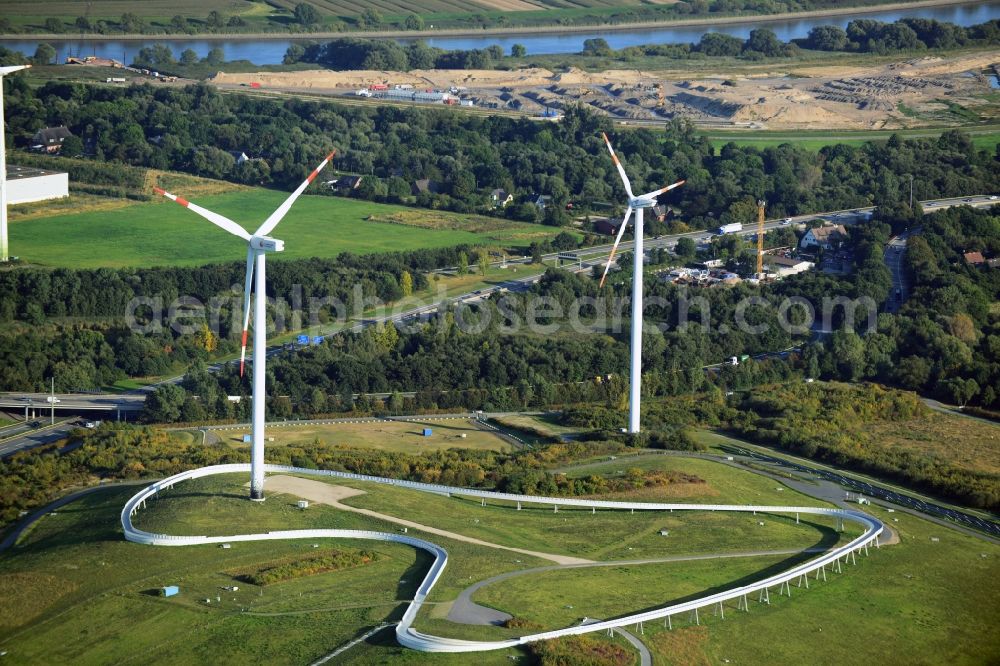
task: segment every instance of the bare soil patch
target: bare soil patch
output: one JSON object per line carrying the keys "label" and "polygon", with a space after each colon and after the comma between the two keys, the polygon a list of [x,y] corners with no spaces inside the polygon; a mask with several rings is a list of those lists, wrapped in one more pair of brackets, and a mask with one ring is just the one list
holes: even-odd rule
{"label": "bare soil patch", "polygon": [[926,57],[869,66],[802,66],[793,62],[766,72],[722,71],[698,75],[695,80],[685,70],[651,71],[620,69],[590,73],[573,67],[562,73],[536,67],[508,71],[496,70],[331,71],[321,70],[275,73],[217,74],[211,82],[228,87],[260,84],[263,88],[289,92],[322,91],[332,94],[350,94],[353,90],[377,84],[402,85],[439,90],[458,88],[460,96],[481,108],[517,111],[531,116],[581,103],[618,119],[655,120],[683,117],[708,125],[770,129],[894,129],[928,124],[934,119],[904,114],[899,106],[930,112],[944,100],[969,108],[981,105],[991,86],[981,71],[1000,60],[1000,50],[947,57]]}

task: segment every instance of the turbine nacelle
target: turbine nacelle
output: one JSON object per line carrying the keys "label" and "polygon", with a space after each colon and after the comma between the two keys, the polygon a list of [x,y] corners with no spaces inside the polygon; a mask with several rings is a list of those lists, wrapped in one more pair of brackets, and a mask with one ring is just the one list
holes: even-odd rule
{"label": "turbine nacelle", "polygon": [[266,236],[253,236],[249,242],[250,248],[257,252],[280,252],[284,250],[284,245],[283,241]]}
{"label": "turbine nacelle", "polygon": [[642,209],[651,208],[657,205],[657,201],[656,198],[636,197],[629,200],[629,207],[633,209]]}

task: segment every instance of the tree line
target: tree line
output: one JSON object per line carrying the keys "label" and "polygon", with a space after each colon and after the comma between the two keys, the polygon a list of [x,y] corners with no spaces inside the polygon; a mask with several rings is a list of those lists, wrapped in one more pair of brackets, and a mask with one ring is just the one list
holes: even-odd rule
{"label": "tree line", "polygon": [[[726,57],[753,61],[768,58],[789,58],[799,56],[802,49],[819,51],[887,54],[897,52],[991,45],[1000,40],[1000,19],[966,27],[933,19],[905,18],[891,23],[870,19],[854,19],[844,29],[837,26],[819,26],[812,28],[806,37],[783,42],[772,30],[765,28],[752,29],[746,39],[718,32],[706,32],[696,43],[648,44],[612,49],[606,39],[598,37],[584,40],[581,56],[627,61],[645,56],[691,59]],[[513,44],[508,58],[502,46],[492,45],[484,48],[447,50],[429,46],[420,40],[402,45],[396,41],[346,37],[325,42],[296,42],[289,46],[283,59],[283,64],[309,63],[323,66],[333,70],[378,70],[407,71],[421,69],[508,69],[520,64],[527,53],[522,45]],[[143,59],[164,69],[176,64],[168,49],[161,59]]]}
{"label": "tree line", "polygon": [[[34,90],[17,77],[5,78],[12,136],[29,137],[40,127],[64,124],[85,143],[93,159],[258,184],[297,185],[329,150],[339,151],[333,166],[344,173],[365,175],[351,196],[534,221],[543,220],[543,212],[530,203],[539,194],[551,197],[545,213],[553,224],[566,223],[566,216],[557,213],[573,202],[575,211],[599,202],[620,201],[625,195],[600,137],[602,130],[613,134],[610,119],[580,106],[568,107],[560,123],[539,123],[526,119],[478,116],[445,109],[352,106],[301,100],[273,101],[241,95],[224,95],[204,84],[171,90],[142,85],[119,89],[54,81]],[[670,122],[663,134],[639,128],[613,136],[617,148],[643,192],[686,177],[687,182],[661,199],[682,212],[685,224],[692,229],[717,227],[721,220],[750,221],[755,200],[764,197],[775,217],[898,201],[910,174],[918,174],[913,195],[921,199],[1000,190],[994,154],[976,148],[966,134],[950,130],[940,137],[830,146],[817,153],[788,144],[761,149],[728,144],[717,150],[687,122]],[[412,197],[406,192],[415,180],[427,178],[439,184],[439,192]],[[489,194],[496,188],[511,192],[523,205],[496,207]],[[263,158],[237,165],[228,150]],[[312,192],[333,194],[323,183],[314,183]]]}
{"label": "tree line", "polygon": [[[593,475],[576,479],[550,475],[544,470],[596,455],[619,453],[626,448],[620,441],[566,442],[529,450],[498,452],[456,448],[417,455],[368,449],[353,449],[316,440],[311,443],[268,448],[268,463],[319,469],[333,469],[362,474],[440,484],[562,496],[586,495],[674,483],[704,483],[699,477],[681,472],[636,472],[620,479]],[[139,426],[105,423],[93,431],[79,429],[70,433],[68,450],[59,450],[66,442],[52,444],[19,453],[0,462],[0,526],[10,524],[24,511],[42,506],[75,486],[91,484],[95,477],[107,481],[165,477],[189,469],[210,465],[249,462],[249,450],[236,450],[222,442],[214,444],[188,443],[161,430]]]}
{"label": "tree line", "polygon": [[724,57],[753,61],[769,58],[790,58],[802,55],[802,49],[816,51],[886,54],[890,53],[993,45],[1000,39],[1000,20],[994,20],[967,27],[932,19],[904,18],[891,23],[870,19],[854,19],[844,29],[837,26],[818,26],[811,29],[806,37],[783,42],[770,28],[753,29],[745,39],[723,33],[711,32],[704,33],[698,42],[683,44],[651,44],[626,47],[618,50],[612,49],[604,38],[585,39],[581,55],[592,57],[626,61],[645,56],[654,56],[681,59],[697,59]]}
{"label": "tree line", "polygon": [[[313,2],[299,2],[292,6],[285,5],[265,17],[246,20],[240,15],[212,9],[205,18],[177,14],[168,20],[146,18],[127,11],[117,17],[84,15],[68,20],[64,17],[47,17],[38,22],[16,25],[7,17],[0,17],[0,34],[15,34],[23,32],[116,34],[187,34],[240,32],[282,32],[299,33],[320,30],[334,32],[388,30],[423,30],[425,26],[424,14],[413,12],[384,14],[372,5],[348,15],[319,10]],[[572,12],[558,12],[552,17],[543,12],[476,11],[435,13],[430,16],[433,27],[475,29],[525,27],[548,25],[594,25],[673,20],[685,18],[771,14],[843,7],[843,3],[833,0],[692,0],[678,3],[633,5],[622,7],[574,7]],[[850,5],[861,7],[885,4],[887,0],[853,0]]]}

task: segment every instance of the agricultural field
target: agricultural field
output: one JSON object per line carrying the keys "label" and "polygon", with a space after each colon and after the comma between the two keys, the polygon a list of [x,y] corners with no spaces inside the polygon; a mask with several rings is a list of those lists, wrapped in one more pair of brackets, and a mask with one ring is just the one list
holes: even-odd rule
{"label": "agricultural field", "polygon": [[[421,0],[411,3],[400,0],[306,0],[316,11],[316,19],[306,30],[322,31],[367,30],[414,30],[423,28],[479,30],[486,28],[508,29],[522,27],[585,25],[607,23],[668,21],[689,18],[691,14],[675,11],[675,0],[473,0]],[[299,31],[304,28],[295,17],[294,9],[300,0],[271,0],[266,3],[243,0],[212,0],[198,4],[185,0],[171,3],[164,0],[152,0],[126,7],[144,21],[143,31],[148,33],[177,32],[170,19],[177,13],[189,18],[188,29],[197,32],[218,32],[206,20],[209,11],[218,11],[224,18],[239,17],[243,24],[224,28],[226,32],[254,32]],[[57,0],[45,4],[44,9],[24,0],[13,0],[4,4],[5,13],[17,29],[32,32],[43,32],[46,18],[57,18],[63,22],[62,31],[71,31],[76,17],[86,15],[93,24],[103,20],[114,27],[118,27],[123,6],[115,0],[98,0],[84,4],[80,1]],[[885,4],[893,0],[851,0],[846,6],[861,6]],[[371,10],[378,12],[378,22],[364,22],[363,13]],[[783,2],[779,7],[766,6],[758,13],[769,14],[787,8]],[[422,24],[412,25],[404,19],[414,14],[424,19]],[[718,13],[694,17],[699,21],[719,20]]]}
{"label": "agricultural field", "polygon": [[[268,446],[293,446],[299,444],[310,444],[317,440],[329,445],[360,449],[370,449],[411,454],[432,452],[456,448],[502,451],[510,450],[510,445],[492,431],[480,428],[468,420],[441,420],[431,417],[420,421],[390,421],[277,426],[269,427],[267,433],[275,442],[268,442]],[[236,448],[250,448],[242,440],[243,431],[215,430],[208,432]],[[432,435],[428,437],[421,435],[424,428],[432,429]]]}
{"label": "agricultural field", "polygon": [[[166,200],[155,200],[106,211],[68,213],[11,221],[9,229],[11,251],[27,262],[48,266],[83,268],[168,265],[189,266],[240,260],[245,254],[245,243],[196,215]],[[441,229],[397,223],[372,222],[366,219],[373,215],[399,215],[405,220],[411,209],[337,197],[302,196],[274,234],[285,242],[285,251],[274,256],[275,260],[314,257],[332,258],[342,252],[368,253],[451,246],[465,243],[487,245],[512,243],[527,246],[534,240],[543,240],[559,232],[554,228],[512,222],[477,232],[463,230],[462,216],[444,212],[436,214],[450,222]],[[193,202],[233,219],[252,232],[288,196],[287,192],[257,188],[193,198]],[[428,212],[415,213],[426,219]]]}

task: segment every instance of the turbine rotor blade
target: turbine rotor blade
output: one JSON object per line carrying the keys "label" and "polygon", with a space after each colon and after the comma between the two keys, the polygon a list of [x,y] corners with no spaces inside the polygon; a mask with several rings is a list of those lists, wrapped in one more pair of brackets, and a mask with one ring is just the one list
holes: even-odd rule
{"label": "turbine rotor blade", "polygon": [[664,193],[682,185],[686,182],[686,180],[682,180],[677,182],[655,191],[642,195],[641,199],[642,198],[647,199],[654,198]]}
{"label": "turbine rotor blade", "polygon": [[240,369],[240,378],[244,373],[245,360],[250,312],[250,305],[251,291],[256,253],[252,248],[248,248],[244,290],[242,339],[241,344]]}
{"label": "turbine rotor blade", "polygon": [[194,204],[179,196],[170,193],[158,187],[154,187],[154,192],[165,197],[190,210],[230,233],[247,241],[251,238],[250,234],[238,224],[230,219]]}
{"label": "turbine rotor blade", "polygon": [[612,262],[616,253],[619,244],[623,236],[629,217],[632,214],[633,210],[630,206],[626,211],[626,212],[614,243],[603,273],[599,286],[599,288],[603,288],[607,276]]}
{"label": "turbine rotor blade", "polygon": [[619,173],[624,185],[624,187],[630,199],[634,198],[628,177],[609,140],[606,134],[602,132],[602,136],[607,146],[613,161]]}
{"label": "turbine rotor blade", "polygon": [[307,178],[265,221],[257,230],[254,235],[257,236],[266,236],[272,231],[288,212],[295,201],[318,175],[323,168],[328,164],[337,151],[331,151],[324,159],[310,174]]}

